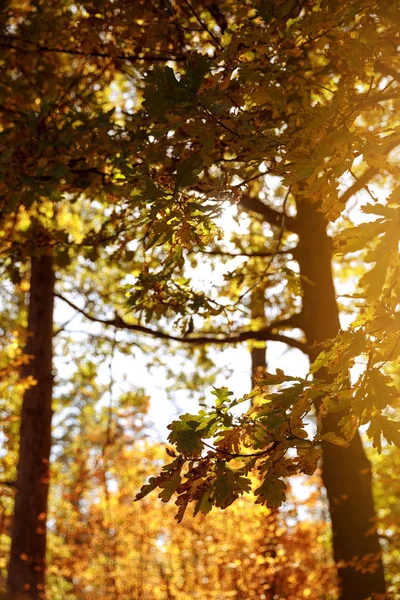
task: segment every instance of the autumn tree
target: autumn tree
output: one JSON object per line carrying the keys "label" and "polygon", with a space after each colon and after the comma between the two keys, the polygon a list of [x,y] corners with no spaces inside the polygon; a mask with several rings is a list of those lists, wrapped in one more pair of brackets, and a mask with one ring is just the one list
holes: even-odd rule
{"label": "autumn tree", "polygon": [[5,271],[14,283],[28,279],[29,301],[26,318],[27,332],[25,354],[30,360],[20,368],[22,378],[31,382],[24,394],[21,418],[19,460],[8,582],[12,591],[24,591],[37,598],[43,593],[52,409],[53,381],[52,347],[54,295],[57,270],[66,266],[72,258],[77,247],[90,248],[117,234],[110,218],[96,221],[95,212],[80,205],[78,229],[76,207],[84,190],[100,199],[99,191],[112,181],[112,168],[107,168],[103,148],[109,144],[115,124],[99,90],[111,81],[113,72],[109,65],[88,64],[84,58],[73,60],[59,52],[41,52],[37,46],[70,36],[81,14],[74,21],[74,7],[67,3],[28,3],[24,6],[8,1],[2,14],[1,39],[2,58],[1,111],[2,178],[1,195],[2,254]]}
{"label": "autumn tree", "polygon": [[[386,592],[371,490],[371,473],[356,427],[365,423],[377,447],[382,433],[390,443],[398,440],[398,426],[383,410],[395,400],[392,386],[381,368],[398,357],[398,191],[379,203],[369,185],[372,181],[394,187],[398,164],[393,150],[398,144],[397,8],[388,2],[186,2],[105,2],[8,4],[2,30],[4,84],[1,89],[3,158],[1,163],[4,255],[11,276],[16,277],[19,265],[30,263],[31,282],[27,330],[42,335],[28,338],[27,353],[33,357],[24,373],[38,382],[25,393],[22,423],[19,478],[9,579],[12,589],[42,591],[43,581],[52,395],[51,337],[55,271],[79,255],[96,263],[99,244],[108,245],[108,259],[128,260],[133,239],[142,259],[134,286],[129,288],[128,309],[115,315],[112,294],[107,294],[107,303],[79,309],[83,315],[102,324],[193,345],[242,343],[249,340],[281,342],[305,352],[312,363],[309,377],[292,379],[283,373],[259,379],[260,391],[267,399],[239,418],[229,412],[236,403],[226,391],[217,391],[215,408],[186,417],[173,424],[170,440],[178,447],[176,459],[145,490],[174,483],[181,517],[189,501],[196,501],[196,512],[207,512],[214,503],[223,508],[249,488],[248,472],[257,467],[262,480],[257,499],[274,507],[284,499],[284,477],[300,471],[310,474],[323,454],[323,478],[330,504],[334,553],[341,581],[341,599],[362,599]],[[356,320],[351,328],[341,331],[332,267],[334,235],[338,255],[370,249],[363,259],[375,265],[365,274],[351,303]],[[187,266],[199,261],[201,251],[228,261],[225,285],[209,293],[196,289]],[[218,240],[214,219],[227,201],[258,222],[257,241],[254,234]],[[363,209],[368,223],[351,225],[350,199],[366,186],[373,200]],[[256,325],[251,313],[252,292],[265,295],[265,324]],[[85,221],[80,239],[68,236],[64,213]],[[367,368],[356,382],[350,382],[348,371],[358,356],[366,357]],[[317,410],[317,434],[311,438],[303,427],[305,415]],[[111,114],[110,85],[126,95]],[[161,329],[173,315],[180,331]],[[270,385],[284,387],[270,395]]]}
{"label": "autumn tree", "polygon": [[[64,2],[29,2],[22,6],[10,0],[4,7],[1,24],[2,82],[0,91],[1,105],[1,201],[2,255],[5,273],[14,284],[22,282],[29,297],[27,308],[21,303],[21,321],[26,317],[27,332],[25,354],[30,360],[21,367],[21,377],[33,384],[25,391],[21,412],[20,442],[11,553],[8,581],[11,591],[25,592],[35,597],[42,595],[44,588],[46,529],[53,390],[53,324],[54,298],[67,274],[66,268],[83,260],[94,261],[104,247],[118,240],[119,260],[133,256],[127,245],[140,230],[138,206],[144,206],[141,195],[148,189],[150,164],[140,155],[141,149],[150,147],[146,132],[147,124],[140,121],[125,125],[122,102],[112,102],[112,84],[122,94],[125,86],[131,92],[149,60],[164,62],[176,56],[169,51],[169,36],[158,18],[158,9],[150,7],[144,22],[140,6],[113,7],[114,12],[110,14],[106,3],[98,10],[116,18],[115,28],[128,27],[135,46],[143,44],[149,22],[159,23],[153,30],[158,39],[153,48],[137,52],[131,48],[112,47],[116,40],[102,17],[92,7]],[[151,219],[152,211],[146,209],[145,220]],[[132,60],[138,64],[138,70],[131,68]],[[172,15],[169,29],[175,31]],[[131,153],[134,139],[136,154]]]}
{"label": "autumn tree", "polygon": [[[329,498],[333,531],[333,546],[341,584],[341,598],[363,598],[386,593],[371,488],[371,471],[357,429],[359,424],[370,423],[369,432],[378,447],[382,431],[389,443],[398,442],[398,424],[388,418],[382,410],[396,398],[390,381],[380,369],[398,356],[398,285],[395,278],[398,271],[398,190],[380,204],[368,186],[371,180],[393,182],[397,167],[392,150],[399,144],[395,114],[397,78],[394,51],[396,13],[390,4],[339,4],[328,2],[322,5],[285,3],[277,6],[262,2],[257,9],[230,4],[218,9],[226,16],[223,29],[206,7],[192,7],[193,23],[197,21],[203,42],[208,39],[210,58],[193,52],[183,70],[157,67],[148,73],[145,95],[147,114],[157,122],[153,143],[166,153],[160,166],[155,194],[180,194],[183,201],[201,211],[204,200],[231,196],[241,209],[260,216],[270,228],[264,252],[271,254],[258,273],[243,266],[230,277],[241,289],[234,306],[267,279],[271,292],[281,296],[270,312],[268,325],[254,334],[239,328],[227,337],[219,326],[197,342],[239,342],[252,337],[285,341],[290,346],[302,347],[311,359],[313,380],[287,377],[282,373],[259,380],[269,402],[236,420],[229,411],[236,404],[226,392],[217,393],[216,409],[185,417],[171,425],[170,441],[176,445],[177,455],[160,477],[152,480],[143,493],[174,480],[180,519],[189,501],[195,501],[195,511],[208,512],[213,504],[224,507],[248,489],[247,472],[257,466],[266,479],[257,491],[259,501],[274,506],[283,502],[285,485],[281,477],[296,471],[313,472],[322,448],[324,482]],[[332,230],[337,229],[336,255],[363,250],[368,241],[371,245],[365,260],[376,264],[362,279],[354,301],[362,297],[361,313],[350,330],[341,332],[332,268],[333,251]],[[131,304],[151,318],[155,307],[166,303],[170,285],[154,290],[155,274],[144,272],[132,294]],[[353,216],[347,209],[349,199],[365,186],[374,201],[363,208],[375,221],[344,229]],[[314,406],[318,414],[317,436],[311,441],[303,427],[303,418]],[[350,382],[348,370],[360,354],[367,357],[367,369],[354,385]],[[263,173],[279,178],[284,189],[269,193],[262,183]],[[282,288],[294,280],[300,286],[296,296],[282,297]],[[340,178],[349,173],[355,180],[340,194]],[[267,386],[285,384],[281,392],[269,396]],[[174,235],[164,223],[160,240]],[[285,458],[289,447],[296,448],[296,460]],[[232,491],[220,498],[221,481]],[[282,252],[297,264],[298,273],[288,261],[282,261]],[[288,334],[291,329],[301,329],[304,339]],[[205,438],[218,439],[211,452]],[[281,287],[272,284],[278,272]],[[205,243],[193,236],[193,243]]]}

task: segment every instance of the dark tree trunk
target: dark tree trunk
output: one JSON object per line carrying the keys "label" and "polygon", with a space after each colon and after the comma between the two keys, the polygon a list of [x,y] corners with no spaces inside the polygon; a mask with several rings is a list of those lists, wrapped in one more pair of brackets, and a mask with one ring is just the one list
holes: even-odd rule
{"label": "dark tree trunk", "polygon": [[[252,389],[255,385],[255,381],[259,373],[266,370],[266,343],[263,341],[258,341],[256,342],[252,342],[251,351],[251,377]],[[261,286],[254,289],[251,294],[250,306],[252,319],[257,320],[262,326],[266,326],[265,303],[265,286]]]}
{"label": "dark tree trunk", "polygon": [[52,358],[53,315],[55,278],[50,255],[31,259],[31,273],[28,318],[28,338],[25,353],[31,356],[31,361],[21,369],[23,378],[30,376],[38,383],[26,390],[23,400],[20,433],[20,445],[16,497],[12,533],[12,541],[8,575],[8,584],[11,592],[25,592],[30,598],[37,599],[43,597],[45,572],[46,530],[49,478],[49,463],[51,444],[52,394],[53,389]]}
{"label": "dark tree trunk", "polygon": [[[332,525],[334,558],[338,568],[340,600],[364,600],[378,596],[385,597],[385,584],[379,539],[375,528],[376,516],[373,502],[371,468],[369,461],[365,453],[358,432],[347,449],[325,442],[322,448],[323,455],[322,478],[327,491]],[[340,328],[338,312],[332,275],[332,255],[331,240],[327,234],[323,215],[317,211],[317,206],[306,201],[298,202],[299,241],[297,255],[302,278],[303,294],[302,327],[310,345],[335,337]],[[336,428],[341,415],[330,413],[324,421],[326,431]],[[311,350],[310,359],[314,358],[320,352],[318,347]],[[357,567],[348,563],[356,561]],[[359,568],[361,564],[367,569]]]}

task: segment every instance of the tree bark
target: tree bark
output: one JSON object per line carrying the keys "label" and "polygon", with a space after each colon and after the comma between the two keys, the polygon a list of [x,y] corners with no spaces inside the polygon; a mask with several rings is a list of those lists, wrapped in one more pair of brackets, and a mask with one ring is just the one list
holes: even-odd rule
{"label": "tree bark", "polygon": [[32,258],[28,315],[28,338],[26,346],[26,354],[32,358],[22,369],[22,377],[32,377],[37,383],[25,391],[23,399],[20,432],[20,445],[17,482],[17,489],[12,530],[12,540],[8,576],[8,585],[11,592],[18,593],[26,593],[28,597],[35,599],[44,597],[46,538],[46,529],[49,481],[49,463],[51,444],[52,396],[53,389],[52,356],[54,289],[55,279],[51,256],[46,255],[39,258]]}
{"label": "tree bark", "polygon": [[[266,370],[266,341],[251,341],[251,380],[252,388],[254,388],[256,379],[259,373]],[[265,286],[261,286],[252,290],[250,302],[251,317],[259,323],[261,327],[266,327],[265,304]]]}
{"label": "tree bark", "polygon": [[[334,559],[338,570],[340,593],[340,600],[364,600],[377,597],[385,598],[385,583],[380,544],[376,529],[376,516],[373,501],[371,467],[362,445],[360,435],[357,433],[347,449],[327,442],[322,443],[322,478],[327,494],[332,525]],[[303,200],[298,202],[299,242],[296,256],[299,263],[303,289],[302,328],[310,345],[335,337],[340,328],[339,318],[332,273],[332,243],[327,233],[324,218],[316,205]],[[327,431],[335,430],[342,415],[331,413],[324,420],[324,426]],[[319,352],[319,347],[311,348],[310,359],[313,360]]]}

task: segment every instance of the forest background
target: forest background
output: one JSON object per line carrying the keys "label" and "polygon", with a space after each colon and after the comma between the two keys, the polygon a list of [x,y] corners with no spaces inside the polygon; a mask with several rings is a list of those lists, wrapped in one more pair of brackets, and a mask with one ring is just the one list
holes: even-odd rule
{"label": "forest background", "polygon": [[[3,2],[0,27],[0,172],[2,280],[1,359],[2,398],[0,563],[5,598],[224,598],[368,600],[399,597],[398,483],[395,476],[399,461],[399,204],[399,10],[395,3],[366,1],[199,2],[186,0],[73,2],[61,0]],[[186,412],[171,423],[167,449],[149,430],[149,378],[156,379]],[[152,385],[152,409],[161,412],[166,399]],[[242,375],[247,352],[250,373]],[[241,383],[229,371],[239,371]]]}

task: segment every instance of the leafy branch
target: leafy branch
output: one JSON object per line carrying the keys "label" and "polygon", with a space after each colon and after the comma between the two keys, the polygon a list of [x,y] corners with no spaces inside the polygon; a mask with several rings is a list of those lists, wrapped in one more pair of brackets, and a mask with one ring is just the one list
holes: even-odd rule
{"label": "leafy branch", "polygon": [[100,323],[104,325],[145,334],[155,338],[174,341],[186,344],[198,345],[213,344],[236,344],[250,340],[271,341],[281,342],[291,347],[307,352],[307,345],[303,342],[275,331],[283,327],[295,327],[296,317],[290,318],[281,322],[277,322],[258,330],[247,330],[229,335],[220,335],[210,334],[194,336],[176,336],[165,332],[161,330],[156,330],[142,325],[129,323],[118,315],[111,319],[102,319],[91,314],[64,296],[56,293],[55,296],[67,304],[83,316],[90,321]]}

